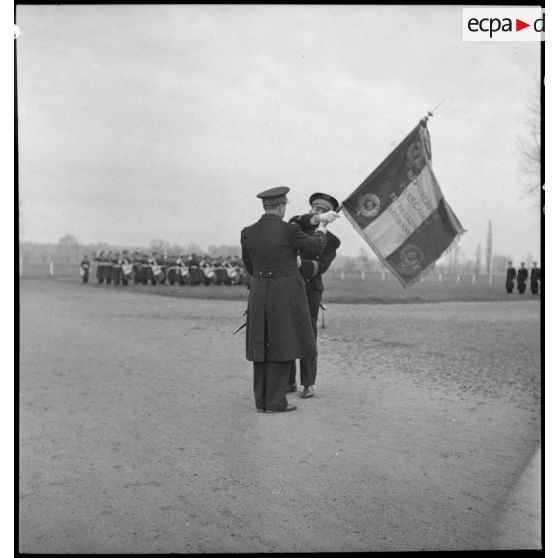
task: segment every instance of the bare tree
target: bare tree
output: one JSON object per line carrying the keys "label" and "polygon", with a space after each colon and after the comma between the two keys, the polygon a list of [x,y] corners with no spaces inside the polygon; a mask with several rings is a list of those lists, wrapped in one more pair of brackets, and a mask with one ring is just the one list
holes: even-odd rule
{"label": "bare tree", "polygon": [[539,97],[529,108],[529,115],[526,121],[526,131],[518,140],[520,158],[519,160],[520,170],[524,179],[523,195],[533,200],[537,208],[540,208],[542,179],[541,172],[541,111],[540,94]]}

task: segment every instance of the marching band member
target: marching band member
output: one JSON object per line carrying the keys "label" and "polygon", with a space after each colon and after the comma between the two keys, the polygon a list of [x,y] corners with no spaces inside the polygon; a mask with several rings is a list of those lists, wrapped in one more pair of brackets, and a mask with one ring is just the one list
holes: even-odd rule
{"label": "marching band member", "polygon": [[98,255],[94,258],[97,264],[96,271],[96,277],[99,284],[102,284],[104,281],[104,272],[103,267],[105,258],[105,254],[104,251],[100,251]]}
{"label": "marching band member", "polygon": [[202,282],[205,282],[205,275],[199,266],[201,259],[194,252],[188,257],[189,279],[189,283],[192,287]]}
{"label": "marching band member", "polygon": [[179,269],[177,263],[177,259],[178,259],[176,255],[170,255],[168,260],[167,275],[170,285],[172,285],[179,280]]}
{"label": "marching band member", "polygon": [[149,275],[151,281],[151,285],[153,286],[157,285],[157,281],[161,279],[162,273],[161,268],[157,260],[157,252],[152,252],[151,258],[148,259],[149,265],[150,270]]}
{"label": "marching band member", "polygon": [[121,264],[122,278],[122,286],[128,286],[128,281],[132,278],[133,272],[133,265],[126,249],[123,252]]}
{"label": "marching band member", "polygon": [[88,282],[89,273],[91,264],[89,260],[89,258],[87,254],[85,254],[80,264],[80,275],[82,279],[82,283],[84,284]]}
{"label": "marching band member", "polygon": [[147,285],[148,281],[151,277],[151,267],[149,261],[149,257],[147,253],[144,253],[141,258],[141,284]]}
{"label": "marching band member", "polygon": [[189,258],[186,254],[182,254],[177,261],[179,277],[179,282],[181,286],[184,286],[187,280],[190,281],[191,277],[190,272],[189,262]]}
{"label": "marching band member", "polygon": [[119,252],[116,252],[112,260],[112,264],[111,275],[114,285],[119,285],[121,280],[122,272],[122,261]]}
{"label": "marching band member", "polygon": [[103,267],[104,272],[104,276],[106,284],[111,284],[112,282],[112,270],[113,256],[113,252],[109,250],[106,257],[104,266]]}

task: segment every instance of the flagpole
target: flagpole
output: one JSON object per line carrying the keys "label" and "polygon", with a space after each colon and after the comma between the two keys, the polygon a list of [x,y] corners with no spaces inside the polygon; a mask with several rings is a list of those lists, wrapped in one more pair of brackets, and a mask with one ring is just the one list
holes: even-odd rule
{"label": "flagpole", "polygon": [[444,103],[447,98],[448,97],[444,97],[433,109],[427,111],[427,115],[420,120],[420,124],[421,122],[425,126],[429,118],[434,116],[434,111],[435,111]]}

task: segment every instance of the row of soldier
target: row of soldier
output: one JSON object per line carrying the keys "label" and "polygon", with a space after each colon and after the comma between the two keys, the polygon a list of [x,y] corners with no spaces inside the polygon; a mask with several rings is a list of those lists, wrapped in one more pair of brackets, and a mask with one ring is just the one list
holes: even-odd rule
{"label": "row of soldier", "polygon": [[511,294],[513,292],[517,280],[517,291],[521,294],[525,293],[527,286],[527,281],[530,280],[530,289],[532,294],[535,295],[539,293],[539,287],[542,292],[542,270],[538,267],[537,262],[534,261],[530,272],[525,266],[525,262],[521,262],[520,268],[516,270],[511,261],[508,263],[508,267],[506,275],[506,291]]}
{"label": "row of soldier", "polygon": [[[179,284],[179,285],[218,284],[230,285],[247,284],[248,278],[241,260],[237,256],[212,257],[193,254],[183,254],[179,256],[153,253],[151,255],[137,251],[130,253],[124,249],[123,253],[108,251],[93,256],[96,266],[95,276],[99,284],[110,284],[127,286],[131,281],[135,284],[153,285],[164,284],[168,281],[170,285]],[[91,265],[89,257],[85,255],[80,266],[80,273],[83,284],[88,282]]]}

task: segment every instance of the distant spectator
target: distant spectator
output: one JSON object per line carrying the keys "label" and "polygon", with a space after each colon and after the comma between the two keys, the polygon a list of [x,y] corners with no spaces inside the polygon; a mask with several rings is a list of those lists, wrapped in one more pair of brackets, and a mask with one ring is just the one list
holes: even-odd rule
{"label": "distant spectator", "polygon": [[507,292],[511,294],[513,291],[515,284],[515,279],[517,274],[516,270],[513,266],[512,261],[508,262],[508,267],[506,275],[506,284],[505,284]]}
{"label": "distant spectator", "polygon": [[520,294],[524,294],[526,289],[526,284],[528,277],[528,271],[525,267],[524,261],[520,263],[521,267],[517,272],[517,289]]}
{"label": "distant spectator", "polygon": [[532,294],[534,295],[538,294],[539,288],[539,283],[541,276],[541,269],[537,266],[537,262],[533,262],[533,264],[530,275],[530,289]]}

